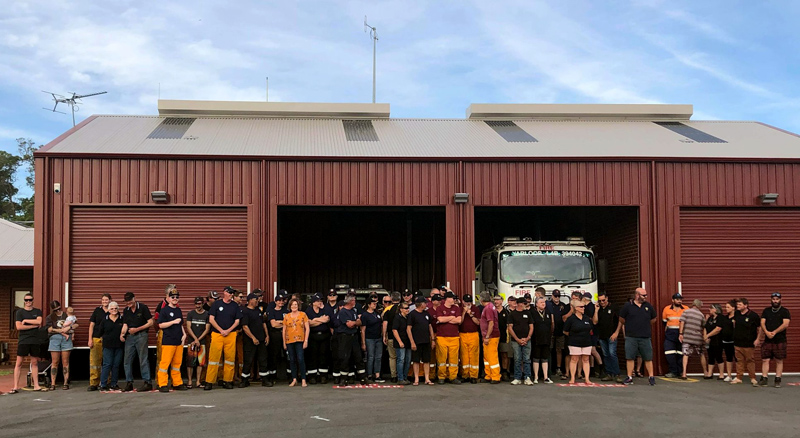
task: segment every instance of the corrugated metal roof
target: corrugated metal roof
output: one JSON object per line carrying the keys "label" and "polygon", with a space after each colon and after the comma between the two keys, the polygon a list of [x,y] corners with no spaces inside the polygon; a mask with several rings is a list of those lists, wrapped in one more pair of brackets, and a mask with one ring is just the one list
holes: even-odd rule
{"label": "corrugated metal roof", "polygon": [[21,226],[6,220],[0,219],[0,267],[22,267],[33,266],[34,256],[34,229]]}
{"label": "corrugated metal roof", "polygon": [[148,135],[163,121],[164,117],[136,116],[99,116],[61,141],[45,148],[41,154],[110,154],[203,156],[330,157],[345,158],[352,157],[446,159],[621,157],[688,158],[800,159],[800,137],[756,122],[720,121],[685,121],[685,125],[723,140],[728,143],[698,143],[649,121],[639,120],[583,120],[515,119],[514,123],[539,141],[535,143],[507,142],[482,120],[452,119],[373,119],[372,123],[378,136],[379,141],[347,141],[341,119],[226,117],[198,117],[181,139],[147,139]]}

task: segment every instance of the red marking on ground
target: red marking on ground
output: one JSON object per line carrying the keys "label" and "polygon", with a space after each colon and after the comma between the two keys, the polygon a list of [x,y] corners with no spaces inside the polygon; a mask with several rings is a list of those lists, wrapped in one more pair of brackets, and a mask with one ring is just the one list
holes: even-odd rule
{"label": "red marking on ground", "polygon": [[787,383],[787,385],[792,386],[800,386],[800,382],[794,382],[790,383]]}
{"label": "red marking on ground", "polygon": [[559,383],[555,386],[564,387],[613,387],[617,388],[624,387],[627,385],[619,384],[593,384],[577,383],[573,384],[565,383]]}
{"label": "red marking on ground", "polygon": [[405,386],[399,385],[382,385],[375,384],[371,385],[356,385],[336,386],[336,385],[331,388],[335,389],[393,389],[402,388]]}

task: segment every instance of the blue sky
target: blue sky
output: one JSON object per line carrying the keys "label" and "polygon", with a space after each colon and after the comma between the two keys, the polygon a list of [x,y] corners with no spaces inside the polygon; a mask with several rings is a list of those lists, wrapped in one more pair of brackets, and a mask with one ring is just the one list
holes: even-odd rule
{"label": "blue sky", "polygon": [[378,30],[378,101],[392,104],[392,117],[463,117],[469,103],[694,103],[696,119],[757,120],[800,133],[800,38],[796,29],[800,13],[800,2],[615,0],[599,1],[338,1],[147,1],[135,0],[31,1],[13,0],[0,11],[0,149],[14,151],[16,137],[29,137],[44,144],[71,127],[70,116],[42,110],[53,105],[43,89],[59,93],[109,91],[106,95],[86,99],[77,115],[78,121],[92,114],[155,114],[158,94],[167,99],[264,100],[266,75],[270,78],[270,100],[296,101],[367,102],[371,100],[372,43],[363,30],[364,14]]}

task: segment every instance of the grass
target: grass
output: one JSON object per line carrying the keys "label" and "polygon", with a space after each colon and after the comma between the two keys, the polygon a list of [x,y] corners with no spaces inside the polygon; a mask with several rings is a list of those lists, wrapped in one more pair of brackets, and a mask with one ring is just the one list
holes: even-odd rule
{"label": "grass", "polygon": [[13,370],[0,370],[0,376],[2,376],[13,375]]}

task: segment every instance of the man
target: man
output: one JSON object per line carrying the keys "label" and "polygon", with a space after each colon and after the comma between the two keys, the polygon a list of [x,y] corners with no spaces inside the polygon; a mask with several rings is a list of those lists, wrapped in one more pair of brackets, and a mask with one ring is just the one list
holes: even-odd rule
{"label": "man", "polygon": [[187,366],[188,387],[191,387],[193,374],[196,368],[197,375],[196,387],[201,387],[201,379],[204,369],[207,365],[208,351],[206,341],[211,328],[208,322],[209,317],[208,313],[204,308],[205,301],[203,297],[196,297],[194,301],[195,309],[189,312],[186,317],[186,329],[191,341],[188,347],[187,355],[189,359]]}
{"label": "man", "polygon": [[519,300],[517,304],[517,308],[509,313],[508,318],[508,335],[513,342],[511,343],[514,353],[514,378],[511,383],[513,385],[523,384],[530,386],[534,385],[531,379],[531,339],[533,335],[534,328],[532,319],[529,311],[525,310],[525,306],[526,300]]}
{"label": "man", "polygon": [[627,378],[623,383],[627,385],[633,384],[633,375],[634,365],[637,355],[641,355],[649,376],[649,384],[654,387],[655,381],[653,371],[652,356],[653,356],[651,339],[652,335],[652,325],[658,316],[652,304],[646,301],[647,293],[644,288],[636,288],[634,301],[626,303],[620,312],[617,332],[620,328],[624,329]]}
{"label": "man", "polygon": [[19,332],[18,339],[17,356],[14,371],[14,377],[13,388],[8,394],[15,394],[19,393],[19,380],[22,364],[25,358],[29,358],[33,386],[35,391],[41,391],[38,378],[38,359],[41,353],[39,345],[41,344],[38,332],[42,324],[42,310],[33,307],[33,303],[34,299],[32,294],[28,293],[23,297],[24,303],[24,308],[16,310],[15,319],[15,328]]}
{"label": "man", "polygon": [[315,295],[311,297],[311,305],[305,310],[309,321],[310,333],[308,340],[308,348],[305,353],[305,357],[308,370],[307,375],[307,379],[308,383],[313,384],[319,383],[326,384],[328,379],[331,330],[332,326],[331,315],[326,310],[325,305],[319,295]]}
{"label": "man", "polygon": [[350,384],[354,383],[353,367],[355,366],[358,379],[363,383],[365,379],[365,366],[357,335],[360,331],[361,321],[354,308],[356,304],[355,297],[348,294],[344,300],[344,306],[338,311],[334,320],[334,335],[336,339],[335,365],[333,370],[334,382],[337,386],[342,383]]}
{"label": "man", "polygon": [[771,294],[771,306],[764,309],[761,318],[761,330],[763,343],[761,352],[762,364],[762,376],[759,384],[762,386],[767,386],[770,360],[774,359],[776,363],[776,376],[774,382],[775,388],[780,388],[781,384],[783,368],[783,362],[786,357],[787,345],[786,330],[790,323],[790,312],[781,303],[781,295],[778,291]]}
{"label": "man", "polygon": [[436,359],[438,366],[438,383],[443,384],[446,382],[460,385],[462,380],[458,379],[459,345],[460,341],[459,332],[459,327],[462,321],[463,317],[462,311],[460,307],[454,304],[455,299],[455,295],[449,288],[444,295],[445,300],[443,305],[439,306],[436,310],[435,314],[436,336]]}
{"label": "man", "polygon": [[126,292],[124,296],[125,309],[122,316],[123,325],[120,340],[125,343],[124,362],[124,368],[126,376],[126,385],[122,392],[133,392],[133,359],[138,356],[143,385],[139,388],[138,392],[148,392],[152,390],[148,353],[148,335],[149,329],[154,323],[152,315],[146,305],[136,301],[134,293]]}
{"label": "man", "polygon": [[389,357],[389,364],[391,376],[391,383],[398,383],[397,370],[397,354],[395,348],[395,341],[392,332],[393,323],[398,311],[401,298],[400,292],[392,292],[390,296],[383,297],[384,308],[382,316],[383,318],[383,341],[386,346]]}
{"label": "man", "polygon": [[546,292],[546,290],[542,287],[536,287],[534,291],[534,297],[533,302],[535,307],[535,304],[536,298],[545,298]]}
{"label": "man", "polygon": [[747,298],[742,297],[737,299],[737,310],[734,315],[734,346],[736,361],[737,377],[731,381],[731,384],[741,384],[743,381],[745,369],[746,368],[753,386],[758,387],[758,381],[756,380],[755,369],[754,348],[760,345],[762,337],[761,319],[758,314],[749,309],[749,302]]}
{"label": "man", "polygon": [[681,379],[686,380],[689,357],[699,355],[704,373],[707,368],[707,362],[705,354],[705,342],[703,332],[705,322],[705,318],[702,312],[702,300],[696,299],[692,302],[692,307],[684,311],[679,320],[679,339],[682,345],[682,368]]}
{"label": "man", "polygon": [[434,385],[430,378],[430,371],[429,364],[431,361],[431,352],[436,344],[436,337],[431,322],[431,316],[426,312],[427,300],[421,296],[415,300],[416,307],[414,311],[409,312],[407,319],[407,332],[411,346],[413,368],[415,377],[414,386],[419,385],[420,367],[423,369],[425,382],[426,385]]}
{"label": "man", "polygon": [[[273,340],[279,339],[283,339],[283,320],[284,316],[288,311],[286,304],[288,300],[288,292],[285,290],[279,290],[273,302],[273,308],[268,308],[267,317],[268,337]],[[280,363],[285,363],[287,371],[287,379],[290,375],[290,373],[286,351],[283,349],[282,342],[273,342],[268,345],[268,372],[269,378],[273,383],[277,383],[277,372]]]}
{"label": "man", "polygon": [[679,338],[680,318],[682,314],[688,307],[682,305],[682,296],[676,293],[672,297],[672,304],[664,308],[662,312],[662,321],[665,325],[664,353],[668,364],[669,372],[664,376],[670,378],[678,378],[682,373],[682,346]]}
{"label": "man", "polygon": [[226,389],[233,389],[235,364],[234,360],[236,348],[236,340],[237,336],[236,329],[241,324],[241,311],[238,305],[232,300],[236,291],[230,287],[224,287],[222,296],[222,300],[217,300],[209,312],[209,322],[212,327],[211,342],[209,353],[209,362],[204,390],[212,390],[213,384],[217,382],[220,360],[224,357],[222,386]]}
{"label": "man", "polygon": [[183,354],[183,346],[187,336],[184,328],[182,311],[178,307],[179,295],[177,290],[173,288],[168,295],[167,299],[169,302],[168,306],[162,307],[157,321],[162,334],[162,353],[157,375],[159,391],[163,393],[169,392],[169,375],[175,390],[182,391],[189,389],[183,383],[181,376],[181,369]]}
{"label": "man", "polygon": [[553,316],[554,323],[553,336],[551,347],[554,352],[551,356],[555,356],[555,371],[557,375],[562,376],[562,379],[566,379],[566,373],[562,373],[563,356],[564,350],[566,345],[563,330],[564,321],[563,316],[568,312],[567,305],[561,302],[561,292],[556,289],[551,294],[551,301],[548,302],[548,309]]}
{"label": "man", "polygon": [[413,297],[413,292],[412,292],[407,289],[402,293],[402,298],[404,303],[408,304],[410,309],[414,308]]}
{"label": "man", "polygon": [[211,307],[219,298],[219,294],[218,292],[214,290],[210,290],[207,295],[206,299],[206,303],[204,305],[204,310],[209,311]]}
{"label": "man", "polygon": [[[158,324],[161,309],[169,306],[170,301],[169,296],[173,291],[177,293],[177,286],[174,284],[169,284],[165,286],[165,290],[164,299],[156,305],[153,317],[155,324]],[[163,333],[161,328],[157,327],[156,350],[156,364],[160,364],[161,362],[162,341]]]}
{"label": "man", "polygon": [[459,328],[461,360],[462,370],[462,379],[467,380],[474,384],[478,383],[479,369],[479,354],[481,341],[479,332],[480,326],[480,312],[476,306],[473,306],[473,299],[471,295],[465,294],[462,300],[462,322]]}
{"label": "man", "polygon": [[480,325],[484,348],[483,350],[484,358],[484,363],[485,381],[495,384],[500,384],[500,366],[498,356],[498,348],[500,335],[499,331],[498,316],[496,308],[490,304],[492,299],[487,291],[480,294],[480,300],[483,307],[480,320]]}
{"label": "man", "polygon": [[259,297],[254,293],[247,295],[247,304],[246,308],[242,310],[241,324],[243,336],[243,356],[241,378],[238,388],[244,388],[250,386],[250,376],[253,368],[254,360],[257,360],[259,376],[263,387],[269,387],[274,386],[268,377],[268,359],[267,346],[270,340],[267,334],[267,327],[263,311],[258,307]]}
{"label": "man", "polygon": [[[501,367],[501,381],[511,381],[510,376],[514,371],[511,368],[510,360],[515,357],[515,351],[511,344],[512,340],[508,338],[508,319],[510,312],[516,310],[518,300],[513,296],[508,296],[508,308],[503,306],[503,297],[496,294],[493,298],[493,304],[498,313],[498,322],[500,333],[500,338],[498,347],[498,351]],[[518,302],[525,302],[522,299]]]}
{"label": "man", "polygon": [[623,382],[620,373],[619,362],[617,356],[617,341],[619,333],[618,314],[609,302],[609,298],[606,292],[600,292],[598,295],[597,322],[595,330],[597,334],[605,366],[605,375],[600,380],[606,382],[615,380],[619,383]]}
{"label": "man", "polygon": [[90,318],[88,347],[90,348],[90,385],[87,391],[96,391],[99,389],[103,354],[102,337],[100,337],[100,326],[102,322],[108,314],[108,306],[111,300],[111,295],[108,293],[104,293],[101,298],[101,305],[94,310]]}
{"label": "man", "polygon": [[[436,333],[438,326],[435,322],[437,309],[441,307],[443,299],[439,288],[432,288],[429,299],[430,300],[426,300],[426,312],[429,314],[433,331]],[[430,373],[435,379],[438,374],[438,366],[436,358],[436,351],[432,351],[432,360],[430,364]],[[442,286],[443,290],[446,286]]]}

